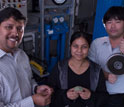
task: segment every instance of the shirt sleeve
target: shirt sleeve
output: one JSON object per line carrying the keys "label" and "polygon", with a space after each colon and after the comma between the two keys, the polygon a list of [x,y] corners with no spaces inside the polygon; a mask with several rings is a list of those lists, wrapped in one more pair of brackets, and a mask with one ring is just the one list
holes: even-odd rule
{"label": "shirt sleeve", "polygon": [[98,41],[94,40],[91,45],[89,50],[88,55],[89,59],[90,59],[96,63],[99,64],[97,60],[97,48],[96,50],[97,46],[97,43],[96,42]]}
{"label": "shirt sleeve", "polygon": [[33,76],[33,75],[32,71],[33,73],[31,66],[29,62],[30,62],[30,61],[27,55],[25,53],[25,59],[27,59],[27,65],[29,69],[29,72],[28,72],[30,76],[30,79],[32,80],[30,80],[32,88],[32,92],[34,95],[34,90],[37,85],[38,85],[35,80]]}
{"label": "shirt sleeve", "polygon": [[32,86],[32,93],[35,94],[35,87],[38,85],[34,79],[32,78],[31,82]]}
{"label": "shirt sleeve", "polygon": [[[5,92],[4,87],[2,83],[0,83],[0,107],[34,107],[34,105],[32,97],[30,96],[21,100],[11,103],[10,101],[7,105],[4,101],[4,98],[2,97],[4,90]],[[6,97],[7,97],[7,96],[6,95]]]}
{"label": "shirt sleeve", "polygon": [[28,97],[22,100],[12,103],[4,104],[4,102],[0,101],[0,107],[34,107],[34,105],[32,97],[30,97],[32,96]]}

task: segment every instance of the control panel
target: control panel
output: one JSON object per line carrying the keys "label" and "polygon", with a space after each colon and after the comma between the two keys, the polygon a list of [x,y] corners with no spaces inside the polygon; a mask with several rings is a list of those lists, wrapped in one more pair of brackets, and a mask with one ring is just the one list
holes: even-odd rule
{"label": "control panel", "polygon": [[0,10],[2,10],[4,8],[9,7],[13,7],[19,10],[27,17],[27,0],[0,0]]}

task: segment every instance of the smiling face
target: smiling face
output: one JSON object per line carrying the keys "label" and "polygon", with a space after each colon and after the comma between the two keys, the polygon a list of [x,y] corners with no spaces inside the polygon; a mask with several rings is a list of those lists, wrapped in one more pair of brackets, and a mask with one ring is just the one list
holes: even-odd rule
{"label": "smiling face", "polygon": [[12,52],[15,48],[19,47],[18,46],[21,42],[24,32],[24,22],[23,20],[15,21],[12,17],[4,21],[0,24],[0,49],[1,49],[6,52]]}
{"label": "smiling face", "polygon": [[88,54],[89,46],[86,40],[82,37],[76,39],[72,42],[71,47],[71,52],[72,58],[76,59],[76,60],[80,61],[86,58]]}
{"label": "smiling face", "polygon": [[112,19],[108,21],[107,21],[105,25],[107,33],[109,34],[109,37],[115,39],[113,38],[118,38],[124,36],[124,20]]}

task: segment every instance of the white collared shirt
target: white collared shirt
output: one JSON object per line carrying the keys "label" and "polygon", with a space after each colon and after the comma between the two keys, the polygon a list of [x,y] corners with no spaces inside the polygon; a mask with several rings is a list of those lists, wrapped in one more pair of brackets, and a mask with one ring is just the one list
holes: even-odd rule
{"label": "white collared shirt", "polygon": [[29,62],[29,60],[26,54],[20,49],[18,49],[14,52],[13,56],[11,53],[7,53],[0,49],[0,107],[34,107],[34,104],[31,96],[33,91],[32,85],[36,83],[32,80],[32,74]]}
{"label": "white collared shirt", "polygon": [[[110,72],[108,69],[106,64],[107,64],[108,59],[111,55],[116,53],[120,53],[120,51],[119,47],[112,49],[110,42],[108,37],[100,37],[102,38],[98,38],[93,41],[89,50],[89,54],[88,57],[95,62],[101,66],[103,70],[107,71],[105,72]],[[107,91],[111,94],[115,94],[124,93],[124,81],[123,83],[124,79],[124,74],[122,75],[118,75],[117,77],[117,81],[113,84],[112,84],[107,81],[106,80]]]}

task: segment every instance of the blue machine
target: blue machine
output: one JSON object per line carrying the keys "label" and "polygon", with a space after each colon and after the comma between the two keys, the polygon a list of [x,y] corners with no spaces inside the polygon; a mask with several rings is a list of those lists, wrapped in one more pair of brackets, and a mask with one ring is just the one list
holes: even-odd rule
{"label": "blue machine", "polygon": [[[52,23],[50,24],[45,24],[45,33],[46,37],[45,38],[45,59],[47,63],[48,67],[47,66],[47,71],[50,72],[51,70],[58,61],[63,59],[64,58],[65,50],[66,34],[69,30],[67,23],[64,21],[64,17],[60,16],[55,16],[54,18],[53,16]],[[57,41],[56,52],[57,54],[55,56],[51,56],[50,53],[50,42],[51,40],[55,40]]]}
{"label": "blue machine", "polygon": [[96,13],[95,22],[93,35],[93,39],[104,36],[107,36],[107,34],[103,25],[102,20],[103,17],[105,13],[108,9],[109,7],[114,6],[124,6],[124,0],[97,0],[97,4]]}

